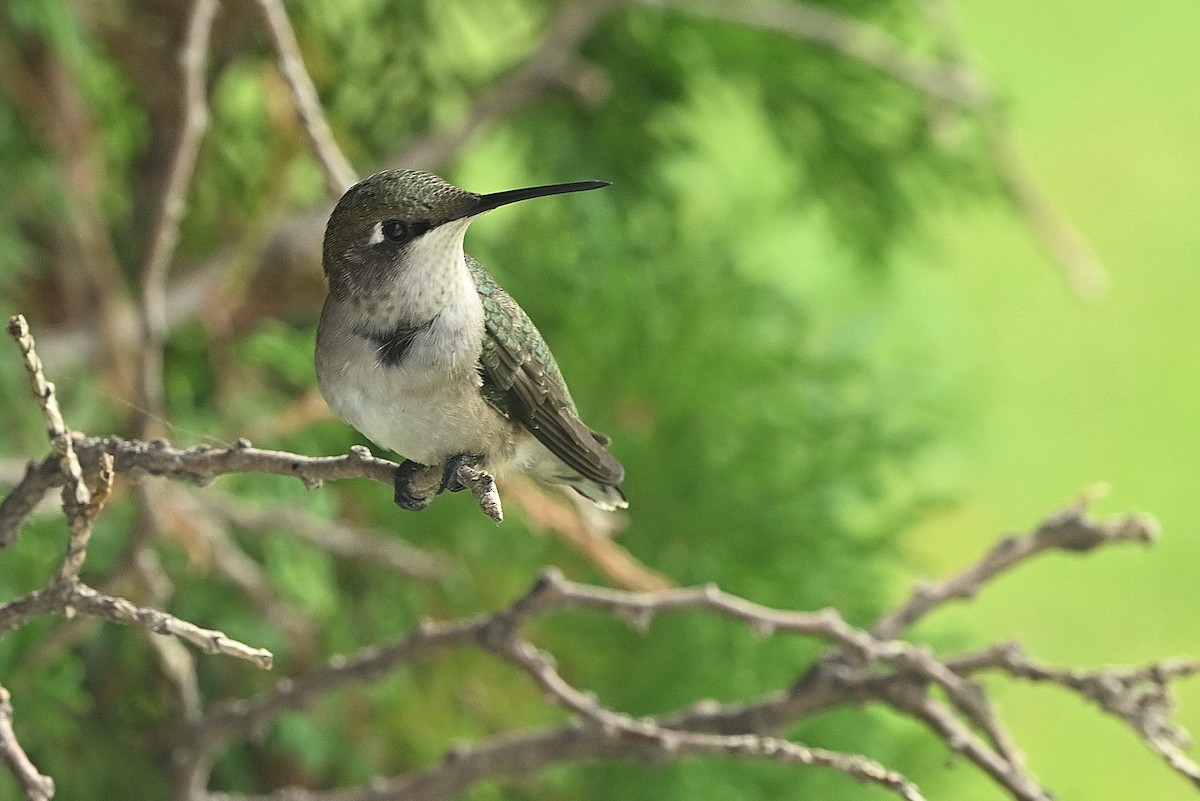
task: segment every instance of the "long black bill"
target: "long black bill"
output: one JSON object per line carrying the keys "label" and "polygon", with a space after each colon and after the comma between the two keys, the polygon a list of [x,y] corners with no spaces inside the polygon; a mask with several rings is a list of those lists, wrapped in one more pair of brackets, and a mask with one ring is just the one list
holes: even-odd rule
{"label": "long black bill", "polygon": [[592,180],[524,188],[498,192],[479,196],[478,204],[465,212],[462,216],[474,216],[501,206],[524,200],[552,195],[591,190],[605,187],[611,184],[606,181]]}

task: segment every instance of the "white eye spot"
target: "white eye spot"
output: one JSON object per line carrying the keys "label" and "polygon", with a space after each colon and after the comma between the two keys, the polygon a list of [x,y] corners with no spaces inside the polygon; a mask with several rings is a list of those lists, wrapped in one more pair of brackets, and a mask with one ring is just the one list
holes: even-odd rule
{"label": "white eye spot", "polygon": [[382,222],[377,222],[374,226],[368,241],[368,245],[375,245],[381,243],[384,238],[382,227],[383,226]]}

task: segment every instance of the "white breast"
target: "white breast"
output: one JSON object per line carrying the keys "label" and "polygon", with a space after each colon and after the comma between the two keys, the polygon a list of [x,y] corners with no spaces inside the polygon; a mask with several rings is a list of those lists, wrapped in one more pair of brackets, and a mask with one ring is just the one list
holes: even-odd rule
{"label": "white breast", "polygon": [[[333,411],[377,444],[423,464],[436,464],[457,453],[501,454],[512,449],[513,426],[484,400],[479,391],[481,380],[477,367],[483,339],[483,311],[474,282],[464,263],[460,244],[455,259],[444,251],[448,243],[434,229],[406,267],[404,279],[382,308],[401,309],[402,318],[411,321],[433,319],[429,327],[417,334],[400,365],[388,366],[380,362],[377,344],[364,334],[363,327],[369,324],[359,307],[328,297],[318,332],[316,367],[319,387]],[[370,328],[378,333],[396,325],[395,320],[377,320]],[[421,275],[422,269],[432,270],[435,264],[440,274]]]}

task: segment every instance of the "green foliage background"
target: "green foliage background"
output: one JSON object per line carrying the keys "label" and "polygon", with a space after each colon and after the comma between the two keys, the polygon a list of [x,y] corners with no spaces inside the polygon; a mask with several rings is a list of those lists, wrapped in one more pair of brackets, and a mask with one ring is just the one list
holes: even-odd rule
{"label": "green foliage background", "polygon": [[[605,192],[515,206],[473,224],[466,243],[539,322],[590,424],[613,435],[633,506],[620,542],[645,563],[682,583],[711,581],[759,602],[801,609],[835,605],[854,623],[868,623],[916,572],[950,568],[978,552],[1000,529],[1028,524],[1094,479],[1116,480],[1123,503],[1161,513],[1169,526],[1168,556],[1115,554],[1084,564],[1039,566],[925,633],[937,639],[1023,636],[1038,655],[1098,665],[1197,650],[1179,631],[1197,574],[1181,475],[1194,476],[1194,425],[1173,367],[1195,380],[1194,365],[1167,345],[1196,341],[1181,288],[1194,208],[1195,86],[1168,79],[1186,74],[1182,25],[1155,27],[1161,59],[1142,59],[1123,34],[1131,9],[963,2],[971,37],[994,63],[1039,167],[1114,267],[1113,297],[1098,309],[1081,307],[998,202],[969,118],[933,127],[927,100],[859,64],[783,37],[639,7],[617,11],[587,40],[583,53],[609,82],[597,103],[554,92],[478,137],[441,174],[475,192],[596,176],[614,181]],[[333,558],[280,531],[234,533],[312,628],[289,636],[218,578],[186,541],[158,545],[175,589],[171,612],[276,651],[278,675],[301,674],[329,656],[402,635],[423,616],[448,617],[495,609],[522,592],[546,563],[582,580],[603,580],[577,553],[510,520],[494,528],[462,497],[446,497],[417,517],[399,512],[379,485],[337,485],[310,494],[297,483],[251,476],[223,478],[214,488],[387,530],[452,557],[452,573],[428,585]],[[553,5],[527,0],[392,2],[291,3],[307,65],[344,151],[364,173],[421,133],[455,123],[476,97],[536,46]],[[340,787],[434,763],[452,742],[562,719],[519,674],[472,652],[431,661],[284,718],[259,741],[235,746],[218,762],[212,788],[255,793],[289,784]],[[0,639],[0,679],[14,694],[20,739],[65,798],[165,796],[173,702],[140,635],[110,626],[90,628],[66,648],[45,645],[63,623],[45,619]],[[254,241],[283,214],[322,203],[322,185],[252,12],[227,2],[233,33],[222,37],[211,91],[212,119],[185,223],[179,275],[232,245]],[[311,346],[321,295],[318,268],[231,275],[233,333],[191,322],[170,339],[167,378],[172,439],[180,445],[250,436],[312,387]],[[592,616],[562,616],[535,629],[566,675],[611,706],[637,714],[671,710],[701,698],[743,699],[787,684],[816,650],[809,642],[757,638],[722,622],[681,615],[657,621],[645,636]],[[148,76],[129,73],[111,31],[136,36],[144,5],[113,4],[94,18],[50,0],[12,0],[2,9],[6,50],[21,61],[47,50],[77,80],[95,125],[105,222],[133,287],[147,227],[140,161],[156,140],[143,106]],[[77,320],[89,307],[61,301],[63,223],[73,212],[52,153],[14,92],[0,99],[0,284],[6,313],[26,310],[36,332]],[[479,785],[468,798],[883,798],[886,794],[819,771],[712,761],[658,766],[567,766],[535,779]],[[1094,710],[1061,709],[1073,727],[1045,719],[1046,697],[1020,688],[1011,709],[1035,767],[1065,797],[1116,798],[1114,782],[1160,782],[1162,799],[1182,792],[1179,781],[1145,759],[1132,780],[1112,765],[1140,748],[1093,725]],[[909,774],[931,798],[999,798],[906,724],[868,711],[822,717],[789,733],[810,744],[863,752]],[[62,374],[50,361],[71,426],[95,434],[128,431],[130,409],[94,370]],[[1,558],[3,598],[40,586],[61,551],[62,523],[43,517]],[[15,357],[0,360],[0,400],[10,412],[0,450],[23,459],[46,450]],[[114,503],[99,523],[85,578],[98,583],[119,564],[137,531],[130,505]],[[337,453],[362,440],[346,426],[329,420],[255,444],[313,454]],[[274,681],[224,659],[198,661],[206,700],[249,695]],[[843,0],[827,4],[914,39],[921,24],[909,4]],[[1113,628],[1063,638],[1063,614]],[[1145,427],[1148,404],[1171,430],[1191,433],[1161,441]],[[1141,193],[1136,227],[1111,192]],[[1062,44],[1083,24],[1096,46]],[[1143,77],[1106,81],[1121,65]],[[1087,755],[1095,771],[1069,767]],[[0,799],[16,793],[5,775]]]}
{"label": "green foliage background", "polygon": [[[1147,510],[1161,519],[1163,541],[1150,551],[1122,550],[1083,560],[1049,559],[998,584],[968,609],[950,610],[943,622],[973,629],[976,637],[1019,637],[1044,658],[1094,666],[1200,652],[1200,633],[1195,624],[1200,572],[1200,513],[1191,498],[1200,470],[1200,422],[1197,415],[1200,274],[1197,270],[1200,156],[1200,59],[1191,43],[1200,19],[1194,4],[1159,0],[1149,3],[1017,2],[998,6],[972,0],[960,4],[969,34],[990,71],[1011,96],[1014,119],[1038,173],[1108,264],[1112,290],[1098,305],[1074,304],[1013,221],[991,213],[950,220],[943,228],[944,257],[953,267],[941,303],[964,312],[960,348],[969,356],[978,416],[967,440],[964,502],[948,515],[932,518],[907,541],[943,570],[978,551],[980,532],[1022,527],[1096,480],[1110,482],[1113,490],[1097,511]],[[1196,792],[1114,722],[1097,720],[1094,708],[1049,690],[1014,687],[1003,694],[1004,712],[1030,753],[1030,765],[1062,799],[1190,798]],[[1200,730],[1200,686],[1190,681],[1179,688],[1180,721],[1194,734]],[[957,798],[992,799],[1000,795],[972,780],[959,788]]]}

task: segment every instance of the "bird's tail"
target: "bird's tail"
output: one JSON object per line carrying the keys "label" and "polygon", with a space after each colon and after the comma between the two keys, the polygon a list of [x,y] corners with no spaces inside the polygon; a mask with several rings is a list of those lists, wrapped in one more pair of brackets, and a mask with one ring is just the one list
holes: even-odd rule
{"label": "bird's tail", "polygon": [[628,508],[628,500],[619,486],[613,485],[603,485],[578,475],[565,483],[581,495],[589,500],[602,510],[610,511]]}

